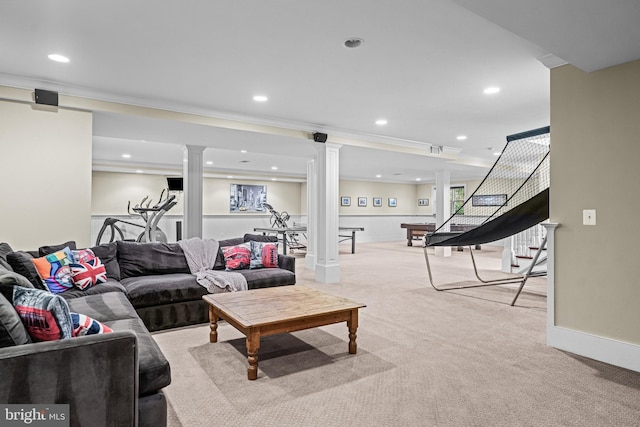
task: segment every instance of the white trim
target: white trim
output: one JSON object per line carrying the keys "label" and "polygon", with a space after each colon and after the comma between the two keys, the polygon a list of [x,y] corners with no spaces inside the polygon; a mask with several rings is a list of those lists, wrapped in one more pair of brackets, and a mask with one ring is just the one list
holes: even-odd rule
{"label": "white trim", "polygon": [[635,344],[628,343],[569,329],[556,326],[547,326],[547,345],[582,356],[617,366],[635,371],[640,372],[640,346]]}
{"label": "white trim", "polygon": [[574,330],[555,325],[555,231],[559,224],[555,223],[542,223],[547,232],[547,345],[552,347],[613,365],[640,372],[640,345],[633,344]]}

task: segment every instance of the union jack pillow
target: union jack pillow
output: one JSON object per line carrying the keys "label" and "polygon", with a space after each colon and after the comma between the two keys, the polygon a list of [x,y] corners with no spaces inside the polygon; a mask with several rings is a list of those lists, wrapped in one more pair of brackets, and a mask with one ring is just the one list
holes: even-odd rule
{"label": "union jack pillow", "polygon": [[70,312],[73,329],[72,337],[74,337],[87,335],[100,334],[112,332],[112,329],[100,322],[86,315],[72,312]]}
{"label": "union jack pillow", "polygon": [[86,262],[79,261],[81,262],[71,264],[71,279],[74,285],[82,290],[85,290],[99,283],[103,283],[107,282],[107,278],[105,266],[102,263],[98,257],[96,257]]}

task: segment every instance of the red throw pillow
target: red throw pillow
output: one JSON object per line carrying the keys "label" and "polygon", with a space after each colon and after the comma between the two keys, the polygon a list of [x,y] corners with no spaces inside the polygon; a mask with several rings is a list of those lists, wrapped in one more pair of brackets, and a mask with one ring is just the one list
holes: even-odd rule
{"label": "red throw pillow", "polygon": [[249,243],[244,243],[239,245],[223,247],[222,250],[224,255],[225,261],[225,269],[228,271],[248,268],[250,266],[251,256],[251,252],[250,248]]}
{"label": "red throw pillow", "polygon": [[250,267],[251,269],[260,268],[274,268],[278,267],[278,263],[277,242],[262,242],[250,241],[251,249],[251,262]]}

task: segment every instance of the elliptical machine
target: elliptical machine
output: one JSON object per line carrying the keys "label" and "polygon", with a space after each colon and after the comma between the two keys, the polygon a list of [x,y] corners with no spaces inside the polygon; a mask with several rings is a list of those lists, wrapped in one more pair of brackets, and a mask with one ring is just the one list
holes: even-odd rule
{"label": "elliptical machine", "polygon": [[[131,208],[131,201],[128,202],[127,211],[130,215],[138,215],[144,220],[144,225],[111,217],[106,218],[97,236],[96,245],[103,243],[102,239],[107,228],[110,232],[109,243],[118,240],[127,240],[139,242],[167,242],[167,236],[157,225],[163,215],[177,204],[176,196],[167,194],[167,198],[163,200],[165,190],[162,190],[158,203],[150,207],[152,200],[146,195],[139,204]],[[134,239],[126,239],[123,231],[118,225],[119,223],[126,224],[145,229]]]}

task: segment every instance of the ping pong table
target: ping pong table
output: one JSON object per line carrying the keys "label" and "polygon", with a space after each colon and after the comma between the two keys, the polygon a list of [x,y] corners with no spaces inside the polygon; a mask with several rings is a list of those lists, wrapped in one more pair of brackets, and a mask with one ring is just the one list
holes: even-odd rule
{"label": "ping pong table", "polygon": [[[287,255],[287,243],[291,241],[291,236],[307,232],[307,225],[298,225],[293,227],[279,228],[257,227],[253,229],[256,232],[260,232],[264,235],[269,234],[274,234],[282,235],[282,239],[283,245],[282,244],[283,255]],[[339,238],[341,238],[340,242],[347,240],[351,240],[351,254],[355,253],[356,235],[356,231],[364,231],[364,227],[349,227],[339,226]],[[291,249],[299,249],[306,248],[306,246],[299,244]]]}

